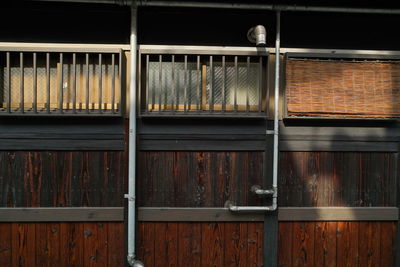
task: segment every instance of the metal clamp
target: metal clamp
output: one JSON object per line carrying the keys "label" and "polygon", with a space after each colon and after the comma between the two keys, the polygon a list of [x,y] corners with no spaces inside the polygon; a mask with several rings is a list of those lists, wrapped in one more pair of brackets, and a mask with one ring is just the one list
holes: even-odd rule
{"label": "metal clamp", "polygon": [[128,201],[135,201],[136,199],[136,197],[128,194],[126,194],[125,193],[124,198],[128,199]]}
{"label": "metal clamp", "polygon": [[255,193],[253,194],[262,195],[272,195],[276,192],[275,191],[274,189],[262,189],[261,186],[257,185],[255,185],[251,187],[251,192]]}

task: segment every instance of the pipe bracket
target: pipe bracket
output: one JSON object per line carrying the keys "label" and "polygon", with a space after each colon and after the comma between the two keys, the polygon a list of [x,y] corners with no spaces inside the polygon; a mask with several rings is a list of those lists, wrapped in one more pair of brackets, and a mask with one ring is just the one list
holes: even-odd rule
{"label": "pipe bracket", "polygon": [[128,194],[126,194],[125,193],[124,198],[128,199],[128,201],[135,201],[136,199],[136,197]]}

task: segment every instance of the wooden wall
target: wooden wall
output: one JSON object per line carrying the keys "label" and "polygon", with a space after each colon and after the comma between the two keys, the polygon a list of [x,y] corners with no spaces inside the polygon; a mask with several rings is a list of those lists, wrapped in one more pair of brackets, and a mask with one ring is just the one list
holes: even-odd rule
{"label": "wooden wall", "polygon": [[123,206],[127,162],[123,151],[95,151],[91,152],[77,151],[72,152],[54,151],[33,152],[29,151],[0,151],[0,207],[73,207],[88,206],[92,207]]}
{"label": "wooden wall", "polygon": [[[124,151],[0,151],[0,207],[123,207],[127,168],[126,156]],[[0,264],[5,266],[124,266],[126,257],[125,246],[125,230],[123,221],[117,222],[58,222],[0,223]]]}
{"label": "wooden wall", "polygon": [[394,252],[395,254],[394,242],[396,227],[396,222],[281,222],[279,225],[279,267],[300,266],[313,266],[317,267],[324,266],[351,267],[377,266],[382,267],[390,267],[394,266]]}
{"label": "wooden wall", "polygon": [[263,265],[263,223],[245,222],[241,223],[229,222],[218,222],[194,223],[188,222],[172,223],[142,222],[139,226],[139,252],[138,257],[144,261],[145,265],[150,267],[163,266],[230,266],[234,267],[259,266]]}
{"label": "wooden wall", "polygon": [[[262,254],[263,242],[263,223],[212,222],[200,223],[181,222],[179,223],[141,222],[139,228],[139,252],[138,257],[148,266],[263,266]],[[352,267],[377,266],[382,267],[392,267],[394,263],[394,240],[396,228],[396,222],[279,222],[279,236],[278,267],[302,266],[319,267],[323,266]]]}
{"label": "wooden wall", "polygon": [[262,184],[262,167],[263,154],[259,152],[183,152],[140,152],[138,156],[139,163],[138,188],[146,189],[138,191],[138,206],[193,207],[224,207],[226,200],[236,201],[240,204],[261,205],[261,200],[249,195],[251,186],[255,184]]}
{"label": "wooden wall", "polygon": [[124,226],[124,222],[101,222],[79,223],[64,223],[0,223],[0,265],[5,267],[12,266],[36,266],[40,267],[49,266],[116,266],[114,267],[124,266],[125,259]]}
{"label": "wooden wall", "polygon": [[280,152],[279,206],[286,206],[307,207],[342,206],[355,207],[386,206],[396,207],[396,198],[397,194],[396,185],[397,165],[398,157],[397,153],[377,152]]}
{"label": "wooden wall", "polygon": [[[141,151],[139,155],[139,163],[138,188],[143,188],[147,190],[138,190],[138,196],[139,206],[194,207],[223,207],[227,200],[235,201],[243,205],[260,205],[261,201],[250,194],[250,187],[255,184],[263,185],[262,179],[263,171],[263,152],[190,152],[186,151],[176,152],[169,152]],[[280,177],[279,182],[279,206],[313,207],[340,206],[356,207],[385,206],[396,206],[396,175],[397,153],[377,152],[281,152],[279,166]]]}

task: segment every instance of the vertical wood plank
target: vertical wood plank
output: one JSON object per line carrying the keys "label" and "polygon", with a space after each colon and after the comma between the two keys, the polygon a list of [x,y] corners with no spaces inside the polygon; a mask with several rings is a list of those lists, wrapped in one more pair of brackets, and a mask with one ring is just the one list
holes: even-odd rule
{"label": "vertical wood plank", "polygon": [[380,266],[380,222],[360,222],[359,233],[359,251],[360,259],[359,266]]}
{"label": "vertical wood plank", "polygon": [[166,266],[177,266],[178,262],[178,252],[179,254],[178,247],[178,224],[176,223],[167,223],[166,233],[167,249],[167,255]]}
{"label": "vertical wood plank", "polygon": [[179,247],[178,256],[178,266],[189,266],[187,267],[193,266],[193,267],[197,266],[201,266],[201,257],[200,253],[201,241],[201,232],[200,224],[196,223],[178,223],[178,249]]}
{"label": "vertical wood plank", "polygon": [[35,240],[36,242],[35,229],[35,224],[31,223],[13,223],[12,226],[12,266],[18,266],[22,267],[29,266],[36,266],[36,247]]}
{"label": "vertical wood plank", "polygon": [[11,239],[12,235],[11,231],[12,231],[11,223],[0,223],[0,266],[7,266],[11,264],[12,249],[12,243]]}
{"label": "vertical wood plank", "polygon": [[107,222],[107,231],[108,231],[107,235],[108,239],[107,241],[108,247],[107,245],[108,251],[107,250],[108,257],[108,266],[123,267],[125,263],[125,257],[126,253],[125,248],[125,238],[124,223],[118,222]]}
{"label": "vertical wood plank", "polygon": [[36,237],[36,265],[41,266],[49,266],[49,253],[47,235],[47,228],[46,223],[39,223],[35,225]]}
{"label": "vertical wood plank", "polygon": [[215,267],[224,265],[224,247],[225,223],[210,222],[208,223],[203,223],[201,231],[202,235],[202,244],[201,248],[202,254],[201,263],[202,261],[202,266],[211,266]]}
{"label": "vertical wood plank", "polygon": [[248,222],[248,226],[247,249],[248,247],[247,256],[248,256],[247,261],[247,266],[262,266],[263,264],[263,237],[264,239],[263,223]]}
{"label": "vertical wood plank", "polygon": [[396,234],[396,227],[394,222],[381,222],[381,240],[380,238],[381,254],[380,256],[381,260],[381,265],[382,267],[386,267],[395,266],[394,264],[394,260],[395,242],[394,242]]}
{"label": "vertical wood plank", "polygon": [[350,267],[354,266],[358,266],[359,254],[358,248],[359,234],[359,222],[338,222],[337,229],[337,266]]}
{"label": "vertical wood plank", "polygon": [[163,266],[167,261],[167,245],[166,233],[167,223],[163,223],[159,222],[155,224],[155,234],[156,238],[154,246],[154,253],[155,257],[154,262],[155,266]]}
{"label": "vertical wood plank", "polygon": [[49,266],[55,266],[60,265],[60,227],[59,223],[46,223],[47,239],[48,246]]}
{"label": "vertical wood plank", "polygon": [[247,223],[234,223],[230,222],[225,224],[225,261],[224,266],[246,266],[247,250]]}
{"label": "vertical wood plank", "polygon": [[315,239],[314,266],[332,266],[337,267],[336,260],[336,240],[337,222],[315,222]]}
{"label": "vertical wood plank", "polygon": [[280,222],[279,225],[279,232],[278,253],[278,266],[283,267],[288,267],[292,266],[292,257],[293,227],[293,222]]}
{"label": "vertical wood plank", "polygon": [[103,223],[84,223],[84,266],[103,266],[107,264],[107,230]]}
{"label": "vertical wood plank", "polygon": [[151,222],[143,222],[139,224],[139,237],[140,237],[138,250],[139,254],[139,259],[142,260],[145,265],[150,267],[155,266],[154,258],[155,246],[154,247],[156,237],[155,234],[155,223]]}
{"label": "vertical wood plank", "polygon": [[293,222],[293,252],[293,266],[314,266],[314,236],[315,222]]}
{"label": "vertical wood plank", "polygon": [[61,266],[75,266],[73,267],[83,266],[83,235],[84,223],[60,223],[60,248]]}

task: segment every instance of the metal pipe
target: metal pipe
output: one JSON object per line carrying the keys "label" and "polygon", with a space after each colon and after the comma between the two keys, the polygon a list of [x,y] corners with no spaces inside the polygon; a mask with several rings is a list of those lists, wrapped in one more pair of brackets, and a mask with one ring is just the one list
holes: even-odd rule
{"label": "metal pipe", "polygon": [[279,101],[280,63],[280,11],[277,11],[276,15],[277,15],[275,54],[276,58],[275,69],[274,111],[274,131],[267,130],[266,135],[273,134],[274,138],[273,145],[273,176],[272,189],[262,189],[258,186],[253,186],[251,190],[255,193],[259,195],[272,195],[272,206],[237,206],[230,203],[227,205],[230,211],[238,212],[243,211],[275,211],[277,208],[278,186],[278,160],[279,152],[278,148],[279,126]]}
{"label": "metal pipe", "polygon": [[274,125],[273,158],[273,183],[272,188],[274,192],[272,199],[273,203],[271,204],[275,211],[277,207],[278,187],[278,162],[279,152],[278,148],[279,136],[279,106],[280,70],[280,11],[277,11],[276,14],[277,25],[276,26],[276,51],[275,55],[276,59],[275,66],[275,82],[274,105]]}
{"label": "metal pipe", "polygon": [[[209,8],[232,9],[237,9],[250,10],[254,9],[259,10],[284,11],[307,12],[321,12],[344,13],[378,14],[400,14],[400,9],[376,8],[339,7],[312,6],[300,5],[282,5],[260,4],[236,3],[203,2],[195,2],[161,1],[142,0],[135,4],[141,6],[171,7],[194,8]],[[34,1],[49,2],[61,2],[84,3],[94,3],[109,4],[128,5],[132,0],[59,0],[36,0]]]}
{"label": "metal pipe", "polygon": [[128,192],[125,196],[128,200],[128,249],[127,260],[130,266],[140,267],[145,265],[143,263],[135,259],[135,246],[136,238],[135,234],[136,218],[135,214],[136,194],[136,90],[137,52],[137,8],[136,1],[133,1],[131,8],[131,28],[130,43],[131,47],[130,58],[130,83],[129,120],[129,139],[128,160],[129,164],[128,175]]}

